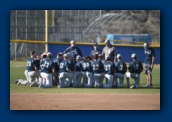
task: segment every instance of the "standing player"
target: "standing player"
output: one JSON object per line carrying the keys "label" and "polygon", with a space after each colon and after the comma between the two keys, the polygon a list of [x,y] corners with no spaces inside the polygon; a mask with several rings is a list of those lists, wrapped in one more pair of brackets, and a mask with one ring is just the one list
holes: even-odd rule
{"label": "standing player", "polygon": [[[116,71],[114,77],[114,85],[115,87],[119,87],[119,88],[123,87],[124,81],[124,75],[127,70],[127,68],[126,63],[121,61],[122,59],[122,58],[121,54],[118,54],[117,57],[117,62],[115,64],[115,69]],[[128,83],[127,82],[127,87],[130,88],[130,84]],[[119,83],[117,79],[119,78]]]}
{"label": "standing player", "polygon": [[98,54],[95,54],[93,57],[94,59],[91,63],[92,70],[94,75],[93,74],[94,83],[94,87],[98,88],[102,87],[104,78],[104,72],[102,72],[103,66],[102,62],[100,61],[98,61]]}
{"label": "standing player", "polygon": [[68,52],[72,54],[72,55],[71,59],[75,58],[76,60],[76,56],[79,55],[82,57],[82,53],[80,49],[76,46],[75,45],[76,42],[73,40],[70,42],[71,46],[66,49],[63,53],[64,54],[68,53]]}
{"label": "standing player", "polygon": [[112,47],[111,43],[110,45],[110,40],[106,39],[105,43],[106,45],[103,49],[102,54],[105,60],[107,57],[110,57],[110,61],[115,63],[116,61],[116,52],[115,47]]}
{"label": "standing player", "polygon": [[47,53],[47,58],[41,61],[43,62],[40,63],[41,71],[41,75],[43,82],[40,83],[39,87],[45,88],[49,88],[53,86],[52,81],[52,72],[53,62],[51,58],[52,58],[52,53],[50,52]]}
{"label": "standing player", "polygon": [[139,88],[140,80],[140,74],[143,70],[142,62],[138,61],[137,58],[136,54],[134,52],[131,56],[133,61],[129,64],[128,68],[129,72],[126,73],[126,77],[127,83],[129,83],[129,79],[130,77],[134,79],[135,84],[130,87],[131,89],[138,88]]}
{"label": "standing player", "polygon": [[114,63],[110,61],[110,57],[107,57],[107,58],[104,64],[105,78],[107,78],[107,83],[105,84],[103,84],[103,88],[111,88],[113,83],[113,77],[115,68]]}
{"label": "standing player", "polygon": [[152,72],[154,65],[155,56],[155,52],[154,52],[153,48],[149,47],[149,44],[148,43],[144,43],[144,52],[146,56],[145,58],[144,71],[146,75],[147,82],[148,83],[142,86],[145,87],[151,87],[152,85]]}
{"label": "standing player", "polygon": [[92,59],[94,55],[97,54],[101,54],[103,52],[99,49],[98,48],[98,44],[96,43],[93,44],[94,50],[91,51],[90,56]]}
{"label": "standing player", "polygon": [[89,57],[90,56],[85,56],[84,59],[81,64],[81,68],[83,77],[83,84],[85,88],[88,88],[93,87],[93,75],[92,71],[91,64]]}
{"label": "standing player", "polygon": [[62,88],[69,87],[71,83],[73,78],[73,74],[69,67],[69,63],[68,60],[69,58],[67,54],[64,54],[63,56],[64,58],[65,59],[60,62],[59,73],[59,81],[60,85],[59,83],[58,88]]}
{"label": "standing player", "polygon": [[60,63],[62,60],[62,53],[60,52],[56,55],[58,56],[54,59],[53,60],[53,84],[54,86],[58,86],[59,82],[59,77],[58,79],[59,71],[59,67]]}

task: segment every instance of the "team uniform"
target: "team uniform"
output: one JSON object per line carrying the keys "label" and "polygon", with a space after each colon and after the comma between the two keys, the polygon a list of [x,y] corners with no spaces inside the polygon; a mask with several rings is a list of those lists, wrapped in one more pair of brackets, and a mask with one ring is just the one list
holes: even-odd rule
{"label": "team uniform", "polygon": [[95,50],[92,50],[90,54],[90,56],[92,59],[94,55],[97,54],[101,54],[103,52],[99,49]]}
{"label": "team uniform", "polygon": [[54,74],[53,72],[53,85],[58,85],[59,83],[59,77],[58,79],[59,71],[59,67],[60,63],[62,60],[63,59],[56,58],[54,59],[53,60],[53,68],[55,72]]}
{"label": "team uniform", "polygon": [[149,47],[150,48],[144,48],[144,52],[146,56],[145,59],[144,70],[145,74],[151,74],[152,72],[151,66],[152,62],[152,57],[155,57],[155,54],[154,49]]}
{"label": "team uniform", "polygon": [[[115,69],[116,71],[114,75],[114,86],[116,86],[120,88],[121,87],[123,87],[124,83],[124,77],[126,70],[127,72],[127,67],[125,63],[121,61],[117,61],[115,64]],[[131,84],[127,83],[127,87],[130,87],[130,85]],[[119,78],[119,83],[118,81]]]}
{"label": "team uniform", "polygon": [[75,65],[75,69],[73,83],[73,87],[79,87],[81,84],[82,75],[81,68],[82,67],[81,62],[77,61]]}
{"label": "team uniform", "polygon": [[129,79],[130,77],[134,79],[134,83],[135,82],[133,86],[129,87],[132,88],[138,88],[140,83],[140,74],[143,70],[143,67],[142,62],[136,60],[132,62],[131,62],[128,67],[129,72],[126,73],[126,79],[129,84]]}
{"label": "team uniform", "polygon": [[104,64],[105,78],[107,78],[107,83],[105,84],[103,84],[103,88],[111,88],[113,83],[114,73],[115,67],[113,62],[108,61],[107,60]]}
{"label": "team uniform", "polygon": [[73,75],[69,67],[71,67],[69,65],[69,61],[67,60],[63,60],[60,62],[59,73],[59,82],[60,82],[59,86],[60,88],[69,87],[72,81],[73,77]]}
{"label": "team uniform", "polygon": [[52,75],[53,61],[51,59],[47,58],[45,59],[40,62],[41,71],[40,75],[41,73],[42,81],[39,87],[46,88],[52,87],[53,86],[52,79]]}
{"label": "team uniform", "polygon": [[93,75],[91,66],[91,62],[84,60],[81,62],[81,67],[83,79],[83,83],[85,88],[88,88],[93,87]]}
{"label": "team uniform", "polygon": [[95,60],[91,62],[92,72],[93,70],[93,77],[94,81],[93,84],[94,82],[94,87],[98,88],[96,87],[102,87],[104,78],[104,72],[102,72],[103,70],[103,65],[101,61]]}
{"label": "team uniform", "polygon": [[82,53],[80,49],[77,47],[76,46],[72,47],[71,46],[69,47],[63,52],[64,54],[69,53],[72,55],[71,58],[71,59],[75,58],[76,60],[76,56],[79,55],[82,57]]}
{"label": "team uniform", "polygon": [[[35,81],[36,81],[36,79],[40,74],[39,70],[36,71],[35,68],[39,69],[39,67],[37,62],[34,58],[30,58],[27,60],[27,64],[28,76],[29,82],[30,84]],[[37,79],[37,81],[38,81],[38,80]]]}

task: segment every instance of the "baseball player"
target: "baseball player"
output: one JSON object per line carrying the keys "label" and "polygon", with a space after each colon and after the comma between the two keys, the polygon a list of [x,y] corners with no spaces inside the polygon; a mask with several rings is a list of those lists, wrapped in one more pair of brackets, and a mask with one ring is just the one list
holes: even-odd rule
{"label": "baseball player", "polygon": [[47,58],[41,61],[40,63],[41,71],[40,75],[41,75],[43,82],[40,83],[39,87],[42,88],[49,88],[53,86],[52,81],[52,74],[53,62],[51,58],[52,58],[52,53],[50,52],[47,53]]}
{"label": "baseball player", "polygon": [[133,61],[129,64],[128,68],[129,72],[126,73],[126,79],[129,84],[129,79],[130,77],[133,78],[135,83],[133,83],[135,84],[131,86],[130,89],[139,88],[140,80],[140,74],[143,70],[143,67],[142,62],[138,61],[137,58],[136,54],[134,52],[131,56]]}
{"label": "baseball player", "polygon": [[[123,87],[124,81],[124,74],[126,73],[127,69],[126,63],[124,62],[122,62],[122,58],[121,54],[118,54],[117,57],[117,62],[115,64],[115,69],[116,71],[114,75],[114,86],[119,88]],[[128,83],[127,82],[127,87],[130,88],[130,84]],[[119,83],[118,81],[119,78]]]}
{"label": "baseball player", "polygon": [[81,64],[82,59],[79,55],[76,57],[76,61],[77,61],[75,65],[75,69],[73,81],[73,87],[80,87],[81,83],[82,74],[81,69],[82,65]]}
{"label": "baseball player", "polygon": [[102,52],[99,48],[98,50],[98,45],[99,44],[95,43],[93,45],[94,50],[91,51],[90,56],[92,59],[94,55],[95,54],[101,54]]}
{"label": "baseball player", "polygon": [[36,80],[36,78],[40,75],[39,68],[38,64],[35,59],[36,57],[36,53],[34,51],[30,51],[30,53],[31,57],[27,60],[27,66],[29,81],[30,87],[33,86],[34,82],[36,81],[36,82],[39,82],[37,81]]}
{"label": "baseball player", "polygon": [[66,49],[63,53],[64,54],[68,53],[68,52],[72,54],[72,59],[75,58],[76,60],[76,56],[79,55],[82,57],[82,53],[80,49],[76,46],[75,45],[76,42],[73,40],[70,42],[71,46]]}
{"label": "baseball player", "polygon": [[107,58],[104,64],[105,78],[107,78],[107,83],[105,84],[103,84],[103,88],[111,88],[113,83],[113,77],[115,68],[114,63],[110,61],[110,57],[107,57]]}
{"label": "baseball player", "polygon": [[84,59],[81,64],[81,67],[83,79],[83,83],[85,88],[89,88],[93,87],[93,75],[92,71],[91,64],[89,56],[85,56]]}
{"label": "baseball player", "polygon": [[64,58],[65,59],[60,62],[59,73],[59,81],[60,85],[59,83],[58,88],[61,88],[70,87],[71,81],[72,83],[73,75],[73,74],[69,67],[69,61],[68,60],[69,58],[67,54],[64,54],[63,56]]}
{"label": "baseball player", "polygon": [[144,71],[146,75],[147,82],[144,86],[143,84],[143,87],[151,87],[152,85],[152,71],[154,66],[155,54],[154,49],[148,46],[150,45],[148,43],[144,43],[143,47],[144,45],[144,52],[146,56],[145,58]]}
{"label": "baseball player", "polygon": [[[26,77],[26,80],[24,80],[20,78],[15,81],[15,84],[20,85],[21,84],[27,86],[33,86],[30,84],[34,84],[32,83],[36,81],[39,82],[40,72],[39,74],[39,69],[40,61],[39,56],[37,59],[36,54],[34,54],[34,56],[31,55],[31,59],[30,57],[27,61],[27,65],[26,69],[24,73]],[[30,77],[29,76],[28,69],[31,70],[31,68],[29,64],[28,66],[28,61],[30,65],[30,62],[33,62],[34,68],[32,68],[37,70],[32,72],[33,74],[35,71],[35,73],[34,77],[32,81],[29,81]],[[31,51],[30,54],[32,54],[35,52],[33,51]]]}
{"label": "baseball player", "polygon": [[93,57],[94,59],[91,63],[92,70],[94,75],[93,76],[94,81],[93,84],[94,82],[94,87],[99,88],[103,86],[104,74],[105,73],[101,71],[103,70],[103,65],[101,61],[98,61],[98,54],[95,54]]}
{"label": "baseball player", "polygon": [[62,58],[62,53],[60,52],[56,55],[58,56],[54,59],[53,60],[53,75],[52,73],[53,77],[53,85],[58,86],[59,82],[59,77],[58,79],[59,73],[59,67],[60,63],[63,59]]}
{"label": "baseball player", "polygon": [[112,47],[111,43],[110,45],[110,40],[106,39],[105,42],[106,46],[103,48],[102,53],[102,54],[105,60],[107,57],[110,57],[110,61],[115,63],[116,61],[116,51],[115,47]]}

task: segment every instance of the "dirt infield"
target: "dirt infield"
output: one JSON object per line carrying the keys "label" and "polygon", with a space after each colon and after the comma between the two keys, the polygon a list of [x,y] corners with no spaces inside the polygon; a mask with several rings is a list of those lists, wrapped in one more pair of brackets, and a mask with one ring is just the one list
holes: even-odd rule
{"label": "dirt infield", "polygon": [[11,93],[10,96],[10,110],[160,110],[160,95],[150,94],[152,95],[147,95],[139,94],[135,95],[131,94],[119,94],[121,95],[113,94],[67,94],[61,93],[63,94],[51,93],[44,94],[38,93],[33,94],[25,93]]}

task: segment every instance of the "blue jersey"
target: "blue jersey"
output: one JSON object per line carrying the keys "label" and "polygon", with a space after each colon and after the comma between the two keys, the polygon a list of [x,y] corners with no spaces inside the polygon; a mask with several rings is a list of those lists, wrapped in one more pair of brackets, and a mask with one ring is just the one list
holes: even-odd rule
{"label": "blue jersey", "polygon": [[90,56],[92,59],[94,55],[97,54],[101,54],[103,52],[99,49],[95,50],[92,50],[90,54]]}
{"label": "blue jersey", "polygon": [[59,68],[60,62],[63,60],[61,59],[56,58],[54,59],[53,60],[53,69],[56,71],[54,72],[59,72]]}
{"label": "blue jersey", "polygon": [[48,74],[52,73],[53,61],[52,60],[47,58],[48,59],[41,60],[40,64],[41,70],[41,72],[44,72]]}
{"label": "blue jersey", "polygon": [[69,64],[69,69],[72,71],[76,70],[75,69],[76,60],[75,62],[72,58],[71,60],[68,60]]}
{"label": "blue jersey", "polygon": [[155,53],[153,48],[145,48],[144,50],[145,56],[146,54],[145,60],[145,64],[152,64],[152,57],[155,57]]}
{"label": "blue jersey", "polygon": [[74,46],[75,47],[69,47],[62,53],[66,53],[70,52],[72,54],[72,58],[76,58],[77,55],[80,55],[82,58],[82,53],[80,49],[78,47]]}
{"label": "blue jersey", "polygon": [[91,64],[92,70],[94,74],[97,74],[102,73],[103,69],[104,70],[102,62],[98,60],[94,60]]}
{"label": "blue jersey", "polygon": [[104,63],[104,68],[105,74],[114,75],[114,73],[115,67],[113,62],[107,61]]}
{"label": "blue jersey", "polygon": [[27,68],[25,68],[29,71],[27,72],[34,71],[35,71],[35,67],[40,68],[36,66],[38,66],[36,60],[35,62],[34,58],[29,58],[27,61]]}
{"label": "blue jersey", "polygon": [[80,73],[81,69],[82,66],[80,62],[76,62],[75,67],[75,71],[79,71]]}
{"label": "blue jersey", "polygon": [[59,72],[61,73],[62,72],[66,72],[70,71],[69,66],[70,68],[69,63],[67,60],[62,60],[60,63]]}
{"label": "blue jersey", "polygon": [[143,70],[143,66],[141,62],[136,60],[132,62],[131,62],[128,67],[129,72],[134,73],[140,74]]}
{"label": "blue jersey", "polygon": [[125,63],[121,61],[117,61],[115,64],[115,67],[116,73],[120,73],[125,74],[126,70],[127,72],[127,67]]}
{"label": "blue jersey", "polygon": [[81,66],[81,68],[83,72],[92,72],[91,63],[92,62],[87,61],[83,60],[85,61],[82,61]]}

